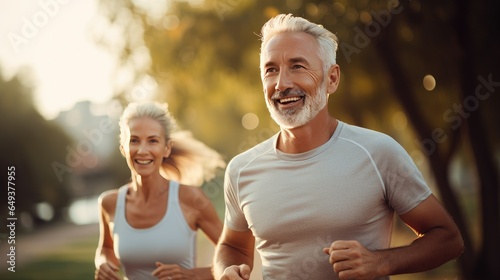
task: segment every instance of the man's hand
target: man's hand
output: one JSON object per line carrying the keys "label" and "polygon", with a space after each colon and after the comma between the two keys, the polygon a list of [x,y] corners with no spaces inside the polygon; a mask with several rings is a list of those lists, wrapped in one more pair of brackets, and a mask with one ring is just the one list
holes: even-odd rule
{"label": "man's hand", "polygon": [[378,254],[367,249],[357,241],[352,240],[350,241],[344,241],[340,240],[332,243],[329,248],[324,248],[323,251],[330,256],[329,261],[332,265],[334,272],[338,275],[340,279],[373,279],[385,275],[382,273],[384,266],[383,261]]}
{"label": "man's hand", "polygon": [[223,274],[220,279],[221,280],[246,280],[250,279],[250,274],[251,270],[250,266],[249,266],[245,264],[242,264],[238,266],[236,265],[230,266],[225,269]]}

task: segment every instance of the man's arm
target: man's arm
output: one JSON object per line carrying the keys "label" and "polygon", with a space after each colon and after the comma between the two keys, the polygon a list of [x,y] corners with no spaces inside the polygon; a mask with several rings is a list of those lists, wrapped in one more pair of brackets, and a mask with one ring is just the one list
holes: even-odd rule
{"label": "man's arm", "polygon": [[410,245],[378,251],[370,251],[356,241],[335,241],[329,248],[325,248],[325,253],[331,255],[329,259],[335,272],[339,275],[340,279],[371,279],[375,276],[382,276],[426,271],[435,268],[452,259],[457,257],[463,252],[464,246],[462,238],[453,220],[437,199],[432,194],[416,207],[400,217],[408,226],[414,230],[418,237]]}
{"label": "man's arm", "polygon": [[[432,195],[425,200],[412,210],[399,217],[419,236],[410,245],[401,248],[392,254],[388,254],[393,264],[391,268],[391,275],[395,274],[419,272],[429,270],[438,267],[446,262],[459,256],[463,253],[464,245],[461,235],[454,221],[434,195]],[[405,257],[400,258],[400,254]]]}
{"label": "man's arm", "polygon": [[229,229],[225,224],[221,236],[215,250],[213,265],[214,279],[224,280],[249,279],[251,270],[253,267],[254,249],[255,239],[251,231],[247,230],[242,232]]}

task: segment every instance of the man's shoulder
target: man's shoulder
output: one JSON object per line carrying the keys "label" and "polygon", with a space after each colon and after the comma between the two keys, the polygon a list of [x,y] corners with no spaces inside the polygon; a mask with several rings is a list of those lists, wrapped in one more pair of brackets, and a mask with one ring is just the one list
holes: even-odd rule
{"label": "man's shoulder", "polygon": [[392,149],[395,146],[399,146],[395,139],[389,135],[385,133],[371,129],[353,125],[348,124],[344,124],[341,132],[339,138],[362,146],[366,148],[382,148],[384,147]]}
{"label": "man's shoulder", "polygon": [[354,125],[345,123],[339,136],[341,138],[356,140],[365,141],[395,141],[392,137],[385,133],[368,128]]}
{"label": "man's shoulder", "polygon": [[384,138],[385,137],[389,137],[388,135],[382,132],[367,128],[359,126],[346,123],[345,122],[342,129],[341,136],[347,137],[345,136],[356,137],[364,137],[369,136],[380,137]]}
{"label": "man's shoulder", "polygon": [[274,151],[274,147],[276,135],[271,137],[254,146],[249,149],[238,154],[232,158],[228,165],[228,169],[238,168],[244,166],[260,157],[265,155]]}

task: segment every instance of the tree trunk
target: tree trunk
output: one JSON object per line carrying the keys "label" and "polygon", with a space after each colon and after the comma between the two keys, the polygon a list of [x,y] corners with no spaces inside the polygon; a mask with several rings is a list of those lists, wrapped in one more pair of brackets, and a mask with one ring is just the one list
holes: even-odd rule
{"label": "tree trunk", "polygon": [[461,83],[463,102],[464,107],[475,108],[475,110],[470,110],[466,115],[467,132],[469,137],[479,182],[481,203],[481,223],[482,242],[475,265],[475,274],[478,279],[500,279],[500,267],[499,263],[500,257],[500,187],[498,174],[488,141],[487,134],[484,127],[481,115],[481,102],[486,102],[480,100],[477,95],[484,96],[485,92],[491,95],[496,89],[491,85],[485,85],[490,81],[498,78],[489,73],[482,75],[475,74],[476,66],[472,42],[474,38],[468,24],[467,15],[469,8],[467,1],[462,0],[457,2],[457,11],[456,28],[458,41],[463,50],[461,62]]}
{"label": "tree trunk", "polygon": [[[393,88],[397,98],[403,107],[419,138],[424,139],[431,135],[431,130],[425,121],[421,111],[414,105],[418,103],[414,100],[415,93],[407,77],[404,75],[405,71],[394,55],[396,53],[385,34],[389,33],[389,29],[384,32],[382,32],[374,43],[376,48],[390,75]],[[462,235],[467,250],[458,259],[459,267],[461,274],[464,279],[473,279],[473,274],[474,252],[470,235],[461,209],[448,180],[448,172],[449,160],[445,158],[445,154],[451,155],[451,153],[442,153],[440,148],[437,144],[434,152],[429,154],[429,159],[432,172],[436,180],[441,196],[444,205],[454,219]]]}
{"label": "tree trunk", "polygon": [[436,153],[429,157],[430,166],[439,189],[441,196],[440,198],[454,220],[461,233],[464,240],[465,248],[464,252],[458,259],[459,267],[461,276],[463,280],[484,279],[490,279],[488,278],[476,278],[474,270],[475,257],[476,255],[469,233],[466,221],[463,215],[457,198],[451,187],[449,180],[448,171],[449,163],[444,163],[440,156]]}

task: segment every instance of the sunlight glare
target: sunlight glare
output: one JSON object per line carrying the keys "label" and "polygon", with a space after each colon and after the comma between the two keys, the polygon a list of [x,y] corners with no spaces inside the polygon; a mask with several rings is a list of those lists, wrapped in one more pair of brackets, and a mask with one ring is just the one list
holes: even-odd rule
{"label": "sunlight glare", "polygon": [[98,221],[98,197],[93,197],[91,198],[78,200],[72,203],[69,209],[69,217],[72,222],[79,225],[95,223],[99,222]]}

